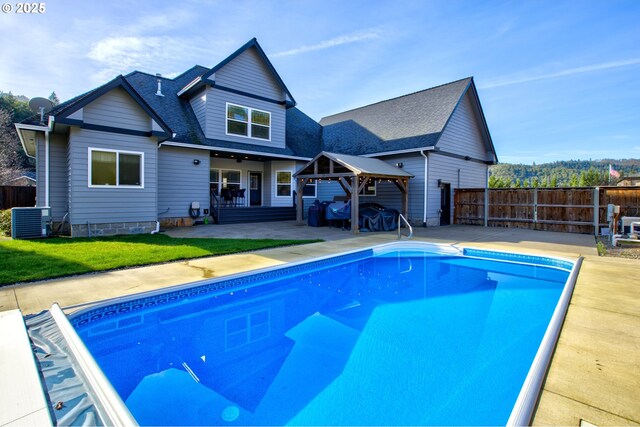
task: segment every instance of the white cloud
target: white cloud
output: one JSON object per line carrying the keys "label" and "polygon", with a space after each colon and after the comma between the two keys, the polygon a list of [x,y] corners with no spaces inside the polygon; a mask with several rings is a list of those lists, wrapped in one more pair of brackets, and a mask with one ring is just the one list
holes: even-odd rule
{"label": "white cloud", "polygon": [[591,72],[596,71],[605,70],[629,66],[638,65],[640,64],[640,58],[630,58],[632,59],[621,60],[566,69],[552,73],[536,75],[525,75],[521,77],[507,77],[499,78],[493,82],[480,86],[481,89],[487,89],[537,81]]}
{"label": "white cloud", "polygon": [[119,37],[107,37],[93,44],[87,55],[88,58],[96,62],[101,68],[94,77],[96,83],[102,83],[122,73],[126,73],[137,69],[153,73],[158,72],[165,74],[176,72],[165,67],[175,67],[176,58],[185,61],[199,62],[199,59],[205,58],[211,54],[211,50],[198,47],[199,41],[194,39],[184,39],[165,36],[154,37],[146,36],[121,36]]}
{"label": "white cloud", "polygon": [[381,38],[381,31],[376,28],[345,35],[339,36],[331,39],[325,40],[313,45],[307,45],[270,55],[270,57],[281,57],[297,55],[313,51],[325,49],[342,45],[359,42],[367,40],[377,39]]}

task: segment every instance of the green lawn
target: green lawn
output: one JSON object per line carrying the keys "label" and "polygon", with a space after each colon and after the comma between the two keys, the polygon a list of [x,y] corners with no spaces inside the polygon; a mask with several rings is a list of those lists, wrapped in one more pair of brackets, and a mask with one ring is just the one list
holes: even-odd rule
{"label": "green lawn", "polygon": [[234,253],[259,249],[315,242],[320,240],[224,239],[182,238],[172,238],[166,235],[138,235],[97,238],[53,238],[38,240],[0,240],[0,286],[18,282],[39,280],[63,276],[178,260]]}

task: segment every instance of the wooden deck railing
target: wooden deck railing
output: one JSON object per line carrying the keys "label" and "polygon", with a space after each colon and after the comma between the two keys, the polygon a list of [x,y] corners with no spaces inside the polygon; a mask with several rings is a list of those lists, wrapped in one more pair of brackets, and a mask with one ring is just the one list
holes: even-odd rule
{"label": "wooden deck railing", "polygon": [[607,204],[620,205],[622,216],[640,216],[640,187],[596,187],[572,188],[521,188],[489,189],[488,209],[485,209],[485,189],[456,189],[454,193],[454,224],[484,225],[487,213],[487,226],[510,227],[590,234],[598,234],[601,227],[606,227]]}

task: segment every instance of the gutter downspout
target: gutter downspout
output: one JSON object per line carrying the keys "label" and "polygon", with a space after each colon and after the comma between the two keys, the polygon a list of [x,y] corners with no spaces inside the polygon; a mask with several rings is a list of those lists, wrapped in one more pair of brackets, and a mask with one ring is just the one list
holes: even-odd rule
{"label": "gutter downspout", "polygon": [[47,126],[45,132],[45,206],[50,208],[50,134],[53,130],[55,120],[55,116],[49,116]]}
{"label": "gutter downspout", "polygon": [[425,159],[424,170],[424,190],[423,213],[423,227],[427,227],[427,218],[428,196],[428,156],[425,152],[425,150],[421,150],[420,153]]}
{"label": "gutter downspout", "polygon": [[151,233],[152,235],[158,233],[160,228],[160,224],[159,221],[156,221],[156,226],[155,230],[151,231],[150,235]]}
{"label": "gutter downspout", "polygon": [[50,147],[50,135],[48,129],[44,132],[45,134],[45,206],[48,207],[50,206],[49,201],[50,195],[49,172]]}

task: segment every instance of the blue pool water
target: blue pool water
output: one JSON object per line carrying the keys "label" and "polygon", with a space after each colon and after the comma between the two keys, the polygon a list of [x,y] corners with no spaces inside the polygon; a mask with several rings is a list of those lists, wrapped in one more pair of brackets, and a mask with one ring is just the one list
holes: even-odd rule
{"label": "blue pool water", "polygon": [[[427,250],[365,251],[333,259],[224,281],[92,309],[71,318],[75,329],[140,425],[501,425],[507,421],[569,275],[571,263],[540,260],[543,266],[479,258],[483,251],[469,252],[470,257]],[[496,259],[500,254],[486,253]]]}

